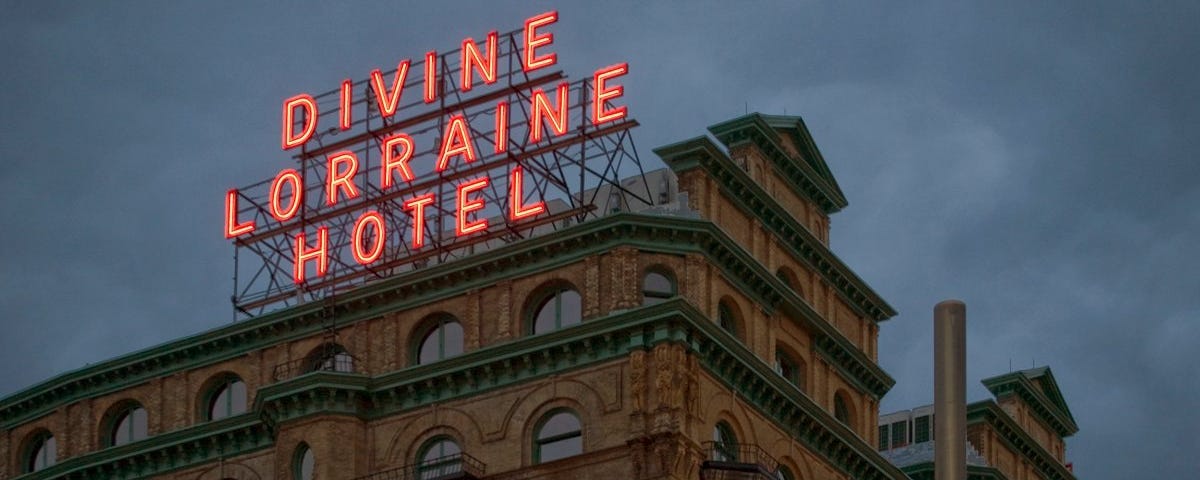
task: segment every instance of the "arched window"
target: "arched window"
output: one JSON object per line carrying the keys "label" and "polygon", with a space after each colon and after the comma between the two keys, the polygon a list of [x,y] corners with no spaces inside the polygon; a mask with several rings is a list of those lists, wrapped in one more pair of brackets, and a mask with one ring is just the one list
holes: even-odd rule
{"label": "arched window", "polygon": [[777,349],[775,367],[776,372],[801,390],[805,390],[805,373],[803,363],[790,355],[785,351],[781,349]]}
{"label": "arched window", "polygon": [[776,473],[777,480],[795,480],[795,476],[790,469],[785,466],[780,465]]}
{"label": "arched window", "polygon": [[311,352],[307,358],[307,371],[327,371],[352,373],[355,371],[354,366],[354,358],[342,346],[335,343],[327,343],[318,347]]}
{"label": "arched window", "polygon": [[439,315],[429,321],[418,331],[423,332],[419,346],[416,352],[416,364],[422,364],[430,363],[463,353],[464,347],[464,332],[462,327],[454,317],[449,315]]}
{"label": "arched window", "polygon": [[717,423],[713,432],[713,460],[725,462],[738,462],[738,441],[731,427],[726,423],[722,421]]}
{"label": "arched window", "polygon": [[721,301],[718,306],[718,323],[720,327],[735,336],[738,336],[737,321],[732,309],[726,301]]}
{"label": "arched window", "polygon": [[844,394],[845,393],[839,392],[834,396],[834,415],[836,419],[853,429],[851,412]]}
{"label": "arched window", "polygon": [[147,438],[148,416],[147,411],[136,403],[130,403],[120,409],[113,415],[110,430],[106,440],[109,446],[118,446]]}
{"label": "arched window", "polygon": [[426,442],[419,451],[417,462],[417,479],[422,480],[433,480],[448,477],[462,472],[462,451],[458,444],[451,438],[442,436],[434,438]]}
{"label": "arched window", "polygon": [[798,279],[794,273],[788,267],[780,267],[776,272],[776,277],[782,282],[798,296],[804,299],[804,295]]}
{"label": "arched window", "polygon": [[533,452],[534,456],[534,463],[543,463],[568,457],[582,453],[582,433],[579,419],[574,413],[568,410],[557,410],[549,413],[540,421],[535,431],[535,436]]}
{"label": "arched window", "polygon": [[217,420],[247,412],[247,391],[245,383],[235,376],[230,375],[219,381],[210,391],[206,405],[206,420]]}
{"label": "arched window", "polygon": [[24,472],[35,472],[54,465],[57,459],[57,448],[55,439],[48,431],[44,431],[34,436],[28,444],[26,451],[24,467]]}
{"label": "arched window", "polygon": [[676,295],[676,286],[674,281],[671,277],[664,273],[653,271],[646,274],[642,283],[643,305],[651,305],[661,303]]}
{"label": "arched window", "polygon": [[564,288],[555,291],[545,297],[534,311],[532,322],[532,334],[544,333],[580,323],[582,319],[582,306],[581,297],[577,291],[569,288]]}
{"label": "arched window", "polygon": [[296,449],[293,460],[293,476],[294,480],[313,480],[315,477],[315,456],[309,447],[302,442]]}

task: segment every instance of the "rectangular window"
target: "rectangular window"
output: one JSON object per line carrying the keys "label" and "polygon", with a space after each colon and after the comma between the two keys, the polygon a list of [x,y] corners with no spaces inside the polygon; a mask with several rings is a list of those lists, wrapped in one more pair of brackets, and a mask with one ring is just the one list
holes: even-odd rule
{"label": "rectangular window", "polygon": [[896,422],[891,425],[891,444],[895,447],[902,446],[907,444],[907,421],[899,421],[901,422]]}
{"label": "rectangular window", "polygon": [[878,432],[879,444],[878,449],[881,451],[888,449],[888,425],[880,425],[878,428]]}
{"label": "rectangular window", "polygon": [[930,421],[930,416],[920,416],[915,419],[914,426],[915,429],[914,434],[914,443],[920,443],[929,441],[931,438],[930,432],[931,428]]}

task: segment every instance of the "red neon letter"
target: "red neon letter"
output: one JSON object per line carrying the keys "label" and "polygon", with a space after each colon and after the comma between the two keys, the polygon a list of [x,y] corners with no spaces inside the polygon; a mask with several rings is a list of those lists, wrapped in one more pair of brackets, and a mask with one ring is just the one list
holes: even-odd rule
{"label": "red neon letter", "polygon": [[515,221],[530,217],[535,216],[545,211],[545,206],[543,201],[539,201],[533,204],[527,205],[523,205],[523,172],[519,164],[514,166],[510,174],[509,184],[510,188],[509,196],[510,202],[510,207],[509,211],[511,220]]}
{"label": "red neon letter", "polygon": [[414,197],[404,202],[404,209],[412,212],[413,224],[413,238],[412,245],[414,249],[420,249],[424,244],[425,219],[424,208],[434,202],[434,194],[430,193],[423,195]]}
{"label": "red neon letter", "polygon": [[444,134],[436,170],[440,172],[446,170],[450,156],[461,154],[468,163],[476,160],[476,154],[468,134],[466,118],[462,114],[452,116]]}
{"label": "red neon letter", "polygon": [[540,56],[536,56],[536,49],[553,43],[553,34],[548,32],[540,35],[536,32],[538,28],[555,23],[558,18],[557,11],[551,11],[530,18],[525,21],[524,34],[524,60],[523,71],[528,72],[554,65],[557,59],[555,52]]}
{"label": "red neon letter", "polygon": [[[385,244],[385,232],[383,218],[381,214],[374,210],[363,213],[357,220],[353,229],[352,244],[352,251],[354,259],[361,265],[367,265],[376,261],[381,257]],[[363,251],[363,242],[367,226],[374,226],[373,242],[369,250]]]}
{"label": "red neon letter", "polygon": [[532,105],[532,114],[530,118],[530,141],[536,143],[542,141],[543,131],[543,117],[550,120],[552,130],[556,136],[566,134],[568,125],[567,119],[568,115],[568,93],[569,85],[566,81],[558,84],[557,91],[558,105],[557,110],[551,107],[544,91],[539,88],[533,92]]}
{"label": "red neon letter", "polygon": [[339,124],[340,130],[347,130],[351,128],[352,119],[351,118],[352,94],[353,83],[350,79],[346,79],[342,83],[340,94]]}
{"label": "red neon letter", "polygon": [[[270,212],[275,219],[280,222],[286,221],[294,217],[299,210],[302,203],[303,193],[302,180],[298,172],[293,169],[284,169],[279,172],[275,178],[271,186],[269,198],[269,202]],[[291,202],[286,209],[282,208],[281,192],[282,186],[286,183],[291,184],[292,192],[292,197]]]}
{"label": "red neon letter", "polygon": [[225,207],[225,238],[233,238],[240,235],[253,232],[255,228],[255,222],[252,220],[244,222],[238,223],[236,218],[238,209],[237,206],[237,197],[238,193],[236,189],[232,189],[227,192]]}
{"label": "red neon letter", "polygon": [[[286,150],[302,145],[309,140],[315,131],[318,118],[317,105],[313,97],[307,94],[299,94],[284,101],[283,108],[282,147]],[[301,133],[297,136],[294,131],[295,123],[295,109],[298,107],[304,110],[304,121]]]}
{"label": "red neon letter", "polygon": [[308,249],[304,233],[300,232],[295,237],[295,257],[293,270],[295,283],[299,284],[304,282],[306,278],[306,263],[315,259],[317,266],[316,276],[324,276],[328,268],[328,227],[323,227],[318,228],[318,245],[312,249]]}
{"label": "red neon letter", "polygon": [[[353,182],[358,170],[358,158],[352,151],[342,151],[328,157],[327,186],[327,205],[336,205],[338,190],[343,190],[346,198],[351,199],[355,198],[360,194]],[[341,167],[344,163],[349,166],[343,171]]]}
{"label": "red neon letter", "polygon": [[486,44],[488,60],[484,62],[472,38],[463,39],[461,58],[461,88],[464,92],[472,90],[473,72],[477,67],[486,84],[491,84],[496,81],[497,64],[498,34],[495,30],[487,34]]}
{"label": "red neon letter", "polygon": [[502,101],[496,105],[495,120],[495,124],[494,153],[502,153],[507,150],[509,121],[509,103]]}
{"label": "red neon letter", "polygon": [[383,76],[380,70],[376,69],[371,72],[372,87],[375,93],[378,107],[381,114],[385,118],[393,116],[397,110],[404,86],[410,62],[407,58],[398,64],[396,73],[393,79],[391,92],[389,94],[384,81]]}
{"label": "red neon letter", "polygon": [[436,51],[431,51],[426,53],[425,62],[424,97],[424,103],[431,103],[436,100],[438,87],[436,71],[438,65],[437,61],[438,57]]}
{"label": "red neon letter", "polygon": [[[391,188],[394,184],[393,170],[398,169],[402,178],[407,182],[411,182],[416,178],[408,165],[412,157],[414,145],[412,138],[404,133],[399,133],[386,138],[382,145],[381,184],[381,188]],[[402,148],[401,153],[397,156],[394,149],[398,146]]]}
{"label": "red neon letter", "polygon": [[486,218],[477,220],[473,222],[468,222],[466,217],[471,212],[482,209],[484,205],[483,199],[468,200],[467,196],[486,187],[489,183],[488,177],[482,177],[465,182],[457,186],[457,202],[458,206],[457,211],[456,236],[461,236],[488,229],[488,222]]}
{"label": "red neon letter", "polygon": [[614,109],[607,109],[606,104],[609,100],[623,96],[624,90],[623,85],[617,85],[611,88],[606,85],[607,80],[628,74],[628,63],[619,64],[599,69],[594,73],[593,90],[593,124],[597,125],[622,119],[627,116],[627,107],[623,105]]}

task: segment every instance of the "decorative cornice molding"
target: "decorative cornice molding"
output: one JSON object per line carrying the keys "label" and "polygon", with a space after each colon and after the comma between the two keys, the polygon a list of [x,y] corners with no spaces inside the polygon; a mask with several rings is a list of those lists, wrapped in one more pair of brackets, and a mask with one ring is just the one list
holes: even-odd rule
{"label": "decorative cornice molding", "polygon": [[481,288],[505,278],[556,268],[623,244],[649,250],[679,253],[701,253],[769,311],[778,304],[800,313],[819,332],[835,340],[826,348],[843,371],[875,395],[883,395],[895,382],[876,366],[710,221],[674,217],[621,214],[583,223],[557,233],[534,238],[470,257],[387,279],[340,295],[336,303],[318,302],[297,306],[153,347],[55,377],[0,401],[0,427],[7,429],[40,416],[64,404],[125,389],[165,375],[234,358],[265,347],[321,333],[325,314],[338,315],[341,326],[395,311],[458,295],[472,288]]}
{"label": "decorative cornice molding", "polygon": [[1062,437],[1068,437],[1078,432],[1078,427],[1068,411],[1064,411],[1065,403],[1060,406],[1036,385],[1022,372],[1013,372],[1000,376],[984,379],[982,382],[997,399],[1004,395],[1015,394],[1031,407],[1038,417],[1052,428]]}
{"label": "decorative cornice molding", "polygon": [[[819,206],[826,215],[834,213],[847,206],[848,202],[834,181],[832,175],[823,175],[802,159],[795,159],[781,146],[778,134],[762,115],[755,113],[708,127],[709,131],[727,147],[732,147],[740,143],[749,142],[757,146],[784,180],[786,185],[798,194],[811,200]],[[797,142],[797,148],[805,151],[817,165],[824,165],[824,161],[798,117],[791,117],[798,121],[793,124],[780,127],[793,129],[802,134],[801,142]],[[777,119],[785,119],[789,117],[773,117]]]}
{"label": "decorative cornice molding", "polygon": [[856,312],[875,321],[883,321],[897,314],[891,307],[826,246],[787,212],[764,190],[743,171],[708,137],[697,137],[653,150],[678,174],[696,168],[702,168],[714,180],[726,197],[747,214],[757,218],[774,234],[793,256],[821,275]]}
{"label": "decorative cornice molding", "polygon": [[1075,480],[1075,476],[1027,433],[992,399],[968,404],[967,409],[968,424],[983,422],[995,429],[1001,439],[1013,450],[1018,452],[1032,463],[1045,479],[1052,480]]}

